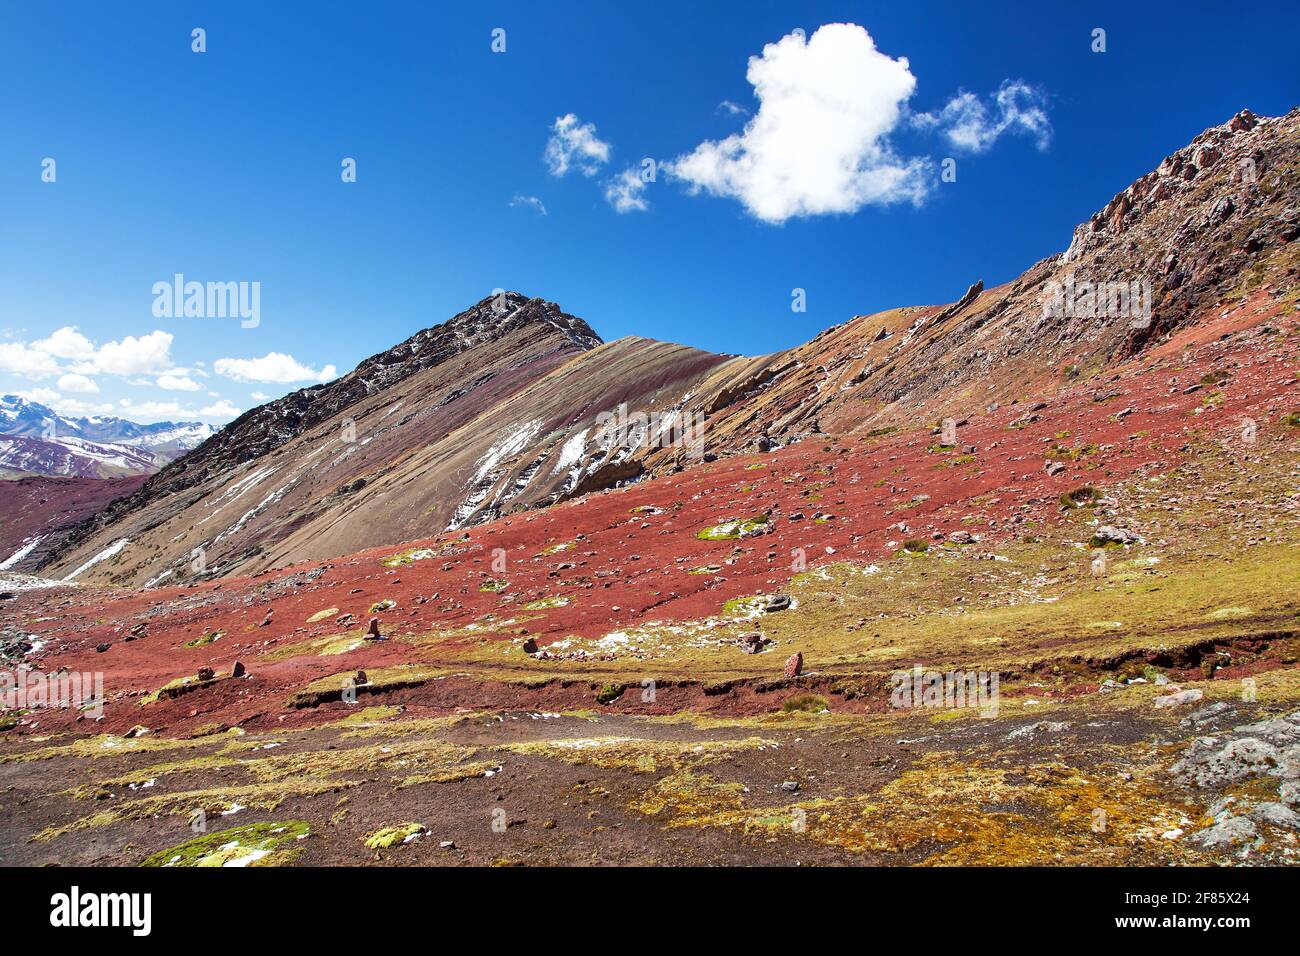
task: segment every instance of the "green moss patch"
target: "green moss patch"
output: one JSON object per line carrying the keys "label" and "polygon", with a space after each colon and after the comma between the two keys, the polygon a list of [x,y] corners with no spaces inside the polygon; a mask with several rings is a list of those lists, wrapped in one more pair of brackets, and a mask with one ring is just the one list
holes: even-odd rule
{"label": "green moss patch", "polygon": [[207,633],[201,637],[184,643],[186,648],[193,648],[213,643],[217,641],[226,634],[222,631],[216,631]]}
{"label": "green moss patch", "polygon": [[242,826],[199,837],[147,857],[140,865],[147,867],[211,867],[276,866],[292,861],[298,851],[296,844],[310,835],[310,825],[304,821],[288,821],[280,823],[259,823]]}
{"label": "green moss patch", "polygon": [[364,838],[364,845],[370,849],[387,849],[395,846],[412,842],[429,831],[421,824],[410,822],[382,828]]}

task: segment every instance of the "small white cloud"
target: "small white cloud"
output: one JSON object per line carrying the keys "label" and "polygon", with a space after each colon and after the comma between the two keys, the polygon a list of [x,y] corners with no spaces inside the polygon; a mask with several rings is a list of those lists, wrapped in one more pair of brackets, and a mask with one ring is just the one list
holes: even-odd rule
{"label": "small white cloud", "polygon": [[633,166],[609,180],[605,187],[604,195],[607,202],[619,213],[627,213],[635,211],[646,211],[650,205],[643,195],[647,185],[638,167]]}
{"label": "small white cloud", "polygon": [[179,391],[199,391],[203,387],[185,374],[177,374],[180,370],[161,375],[156,380],[156,385],[164,390]]}
{"label": "small white cloud", "polygon": [[201,417],[225,420],[229,420],[238,416],[242,411],[225,400],[221,400],[213,404],[205,407],[200,412]]}
{"label": "small white cloud", "polygon": [[171,366],[170,347],[174,336],[159,329],[138,338],[129,335],[118,342],[108,342],[99,347],[90,361],[96,370],[119,375],[135,374],[165,370]]}
{"label": "small white cloud", "polygon": [[254,401],[264,402],[269,400],[269,396],[263,392],[257,391],[250,392],[250,396]]}
{"label": "small white cloud", "polygon": [[586,177],[594,176],[604,164],[608,162],[611,146],[598,138],[594,124],[583,124],[575,114],[570,113],[556,119],[552,127],[552,134],[546,145],[544,158],[551,174],[558,177],[566,175],[569,170],[575,167]]}
{"label": "small white cloud", "polygon": [[328,365],[318,371],[300,363],[288,354],[271,352],[261,358],[247,359],[222,358],[213,363],[214,370],[219,374],[240,382],[285,384],[299,382],[329,381],[338,376],[334,365]]}
{"label": "small white cloud", "polygon": [[1004,133],[1017,133],[1034,136],[1038,149],[1045,150],[1050,142],[1052,129],[1047,113],[1047,98],[1045,93],[1021,80],[1003,80],[987,104],[974,94],[962,90],[938,112],[917,114],[912,117],[912,124],[922,129],[938,129],[955,149],[972,153],[985,153]]}
{"label": "small white cloud", "polygon": [[792,217],[853,212],[865,205],[921,200],[926,191],[925,160],[897,158],[887,141],[917,83],[906,58],[894,59],[878,51],[869,32],[856,24],[838,23],[821,26],[809,39],[797,32],[764,47],[762,54],[749,59],[747,77],[759,102],[758,111],[741,132],[719,141],[706,141],[668,165],[670,174],[690,185],[691,191],[738,199],[753,216],[777,224]]}
{"label": "small white cloud", "polygon": [[75,327],[69,326],[60,328],[46,338],[32,343],[32,348],[60,358],[82,360],[91,358],[95,352],[94,344]]}
{"label": "small white cloud", "polygon": [[168,420],[191,420],[196,416],[194,411],[175,402],[148,401],[138,402],[127,399],[119,400],[117,414],[136,422],[147,423]]}
{"label": "small white cloud", "polygon": [[744,107],[729,100],[723,100],[718,106],[718,112],[731,116],[750,116],[750,111]]}
{"label": "small white cloud", "polygon": [[86,376],[73,373],[69,373],[61,376],[58,381],[58,388],[64,391],[87,394],[99,393],[99,386],[94,380]]}
{"label": "small white cloud", "polygon": [[541,200],[537,197],[533,196],[515,195],[509,203],[509,207],[528,207],[533,209],[541,215],[546,217],[547,213],[546,208]]}

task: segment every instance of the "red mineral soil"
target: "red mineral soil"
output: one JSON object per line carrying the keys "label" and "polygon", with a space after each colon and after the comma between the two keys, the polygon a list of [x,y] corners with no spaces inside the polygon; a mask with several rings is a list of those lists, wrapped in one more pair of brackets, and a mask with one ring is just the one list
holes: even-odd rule
{"label": "red mineral soil", "polygon": [[[974,532],[985,549],[1067,520],[1059,497],[1084,485],[1111,487],[1139,473],[1168,472],[1186,459],[1193,443],[1207,436],[1235,436],[1247,427],[1275,433],[1277,420],[1300,405],[1293,308],[1261,289],[1237,307],[1209,317],[1104,375],[1037,400],[969,412],[958,426],[957,447],[941,447],[939,430],[927,422],[877,438],[823,436],[766,454],[740,454],[621,489],[597,493],[541,511],[513,515],[461,533],[445,533],[322,563],[307,563],[243,578],[145,592],[73,587],[21,593],[3,605],[3,622],[34,635],[33,668],[104,672],[108,703],[96,731],[122,732],[143,720],[138,698],[207,666],[222,676],[239,660],[249,674],[148,705],[148,724],[176,735],[209,724],[256,726],[320,721],[331,711],[291,706],[290,697],[314,680],[349,670],[372,671],[411,663],[457,665],[468,650],[481,665],[484,645],[502,648],[501,668],[517,668],[518,683],[492,675],[451,677],[392,692],[396,700],[423,702],[443,713],[464,706],[575,706],[592,701],[586,682],[547,679],[589,659],[562,651],[571,635],[594,639],[645,625],[700,621],[718,614],[728,600],[783,592],[801,567],[889,561],[907,541],[940,542]],[[416,654],[406,640],[365,641],[343,654],[276,657],[292,644],[361,634],[372,615],[388,638],[448,630],[450,636]],[[668,674],[692,689],[665,698],[661,711],[687,706],[740,713],[753,706],[746,698],[705,696],[705,674]],[[767,514],[766,533],[737,539],[701,540],[707,528]],[[41,714],[39,732],[74,728],[74,715],[53,711]],[[535,640],[539,653],[529,657],[519,645]],[[533,601],[546,613],[520,614]]]}

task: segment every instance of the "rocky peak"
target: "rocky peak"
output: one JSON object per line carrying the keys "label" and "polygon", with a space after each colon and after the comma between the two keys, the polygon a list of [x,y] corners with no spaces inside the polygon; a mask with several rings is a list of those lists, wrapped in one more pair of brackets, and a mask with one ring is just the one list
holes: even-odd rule
{"label": "rocky peak", "polygon": [[68,541],[71,546],[101,527],[166,495],[189,488],[271,452],[371,396],[411,376],[441,364],[465,352],[482,347],[490,354],[519,365],[561,353],[577,354],[602,344],[602,340],[583,320],[563,312],[557,304],[505,291],[493,294],[444,322],[422,330],[400,343],[361,362],[352,371],[331,382],[304,388],[247,411],[189,454],[162,469],[133,495],[119,500],[72,533]]}
{"label": "rocky peak", "polygon": [[585,350],[601,345],[603,340],[585,321],[562,311],[556,303],[510,291],[502,291],[487,297],[430,332],[443,329],[463,340],[477,344],[499,338],[526,325],[537,323],[549,326],[561,332],[570,343]]}

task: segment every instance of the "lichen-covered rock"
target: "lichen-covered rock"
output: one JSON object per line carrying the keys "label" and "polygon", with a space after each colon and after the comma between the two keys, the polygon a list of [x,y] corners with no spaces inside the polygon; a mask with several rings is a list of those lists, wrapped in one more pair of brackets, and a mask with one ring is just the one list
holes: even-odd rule
{"label": "lichen-covered rock", "polygon": [[1255,846],[1259,841],[1258,831],[1254,823],[1244,817],[1233,817],[1206,829],[1200,831],[1189,837],[1189,842],[1206,849],[1232,849]]}
{"label": "lichen-covered rock", "polygon": [[1154,698],[1152,702],[1156,708],[1168,708],[1197,702],[1203,698],[1204,692],[1199,689],[1190,689],[1167,695]]}
{"label": "lichen-covered rock", "polygon": [[1196,786],[1221,788],[1253,775],[1271,773],[1279,764],[1279,751],[1273,745],[1253,737],[1242,737],[1226,743],[1215,737],[1203,737],[1194,741],[1183,758],[1174,767],[1174,775]]}
{"label": "lichen-covered rock", "polygon": [[1300,815],[1282,803],[1278,802],[1265,802],[1257,805],[1250,810],[1249,817],[1254,821],[1292,829],[1300,829]]}

